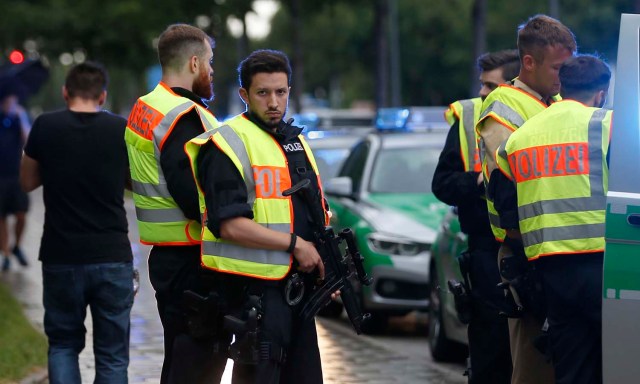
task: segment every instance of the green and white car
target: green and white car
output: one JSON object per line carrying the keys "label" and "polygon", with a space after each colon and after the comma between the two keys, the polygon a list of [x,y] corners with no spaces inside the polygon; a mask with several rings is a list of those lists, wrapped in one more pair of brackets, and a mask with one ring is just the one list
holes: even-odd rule
{"label": "green and white car", "polygon": [[378,332],[385,328],[390,315],[402,315],[414,310],[427,310],[429,306],[429,266],[433,241],[447,207],[436,199],[430,190],[431,180],[446,137],[446,130],[439,129],[420,133],[371,133],[355,145],[335,178],[323,181],[333,215],[331,224],[337,229],[349,227],[354,231],[360,252],[364,256],[366,272],[374,279],[369,287],[357,287],[362,301],[363,309],[372,314],[372,319],[365,327],[364,332]]}
{"label": "green and white car", "polygon": [[448,281],[453,279],[463,282],[457,257],[468,247],[467,235],[462,232],[458,218],[457,207],[450,207],[442,222],[432,248],[432,257],[430,263],[430,281],[429,336],[429,345],[432,357],[435,361],[448,362],[457,362],[462,361],[468,356],[467,345],[468,345],[467,326],[459,321],[452,292],[448,289]]}
{"label": "green and white car", "polygon": [[603,373],[604,383],[635,383],[639,381],[640,373],[640,365],[637,361],[640,354],[640,332],[637,327],[640,316],[640,170],[638,166],[640,155],[640,15],[622,14],[614,94],[614,114],[610,152],[609,182],[607,198],[603,294]]}

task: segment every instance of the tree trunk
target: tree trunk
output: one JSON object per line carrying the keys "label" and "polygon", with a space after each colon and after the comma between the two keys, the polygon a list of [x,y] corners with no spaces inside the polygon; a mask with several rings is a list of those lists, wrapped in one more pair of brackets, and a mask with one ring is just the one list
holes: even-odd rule
{"label": "tree trunk", "polygon": [[388,30],[387,26],[389,10],[388,5],[388,0],[376,0],[375,21],[376,53],[376,73],[375,96],[376,108],[387,107],[389,104],[389,98],[388,85],[389,81],[388,46]]}
{"label": "tree trunk", "polygon": [[391,100],[391,106],[398,107],[402,105],[401,88],[401,72],[400,49],[400,43],[398,27],[398,0],[389,0],[389,19],[390,41],[390,58]]}
{"label": "tree trunk", "polygon": [[469,93],[472,97],[476,97],[480,87],[479,76],[480,72],[476,62],[477,58],[486,51],[486,25],[487,5],[486,0],[474,0],[472,11],[473,39],[473,60]]}
{"label": "tree trunk", "polygon": [[549,16],[558,19],[560,18],[560,13],[559,0],[549,0]]}
{"label": "tree trunk", "polygon": [[292,43],[293,47],[292,66],[292,96],[293,106],[296,112],[301,112],[303,107],[302,104],[302,95],[304,91],[304,70],[302,36],[302,17],[300,0],[291,0],[291,7],[292,29]]}

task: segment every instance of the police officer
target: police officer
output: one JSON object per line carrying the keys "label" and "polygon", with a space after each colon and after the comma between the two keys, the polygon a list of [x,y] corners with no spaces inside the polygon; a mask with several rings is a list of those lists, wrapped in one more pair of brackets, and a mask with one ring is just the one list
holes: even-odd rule
{"label": "police officer", "polygon": [[502,225],[513,230],[521,238],[527,258],[540,270],[546,298],[551,354],[557,383],[602,383],[602,365],[601,310],[605,215],[608,172],[607,157],[612,111],[603,109],[611,75],[608,65],[594,56],[580,55],[566,61],[560,69],[561,93],[563,99],[530,119],[499,148],[498,166],[502,172],[491,181],[499,184],[495,197]]}
{"label": "police officer", "polygon": [[[554,99],[560,88],[558,73],[560,66],[576,52],[576,44],[574,36],[570,30],[556,19],[543,15],[536,15],[518,28],[518,47],[521,64],[519,76],[508,84],[501,85],[484,100],[480,118],[475,128],[480,138],[480,147],[485,185],[489,184],[487,190],[487,203],[490,223],[495,237],[500,241],[504,241],[498,255],[499,260],[514,253],[511,248],[515,246],[509,237],[505,238],[505,231],[500,227],[499,218],[493,204],[492,188],[490,176],[496,172],[495,154],[498,147],[511,133],[519,128],[525,121],[545,109]],[[513,365],[512,383],[542,383],[547,384],[553,382],[552,367],[534,345],[534,340],[540,333],[543,321],[534,317],[532,312],[525,312],[518,318],[509,318],[511,353]]]}
{"label": "police officer", "polygon": [[198,28],[184,24],[175,24],[168,27],[159,37],[158,54],[162,72],[162,79],[152,92],[138,99],[129,116],[125,137],[129,157],[134,199],[141,242],[152,246],[149,257],[149,276],[155,291],[160,318],[164,329],[164,360],[160,383],[206,383],[219,381],[226,365],[226,351],[216,353],[216,341],[213,337],[195,338],[188,333],[182,292],[190,290],[205,294],[209,289],[199,277],[201,227],[197,193],[184,147],[187,141],[205,131],[218,126],[218,122],[203,101],[213,99],[212,78],[213,40]]}
{"label": "police officer", "polygon": [[[257,343],[262,352],[253,360],[241,351],[235,356],[234,381],[261,383],[322,383],[322,374],[315,322],[301,322],[283,294],[284,285],[293,272],[303,273],[308,279],[324,275],[324,266],[314,245],[305,203],[297,194],[284,198],[282,192],[303,179],[309,179],[315,192],[322,191],[317,165],[309,148],[300,134],[301,129],[285,123],[283,119],[287,110],[290,87],[291,70],[287,56],[277,50],[259,50],[250,54],[238,67],[240,84],[239,94],[247,108],[245,112],[230,119],[221,128],[192,140],[187,147],[200,185],[202,213],[206,214],[207,224],[203,229],[202,265],[218,272],[230,312],[241,310],[240,317],[248,318],[246,308],[259,312]],[[243,336],[236,333],[236,342],[231,347],[232,352],[242,344]]]}
{"label": "police officer", "polygon": [[432,181],[432,189],[437,198],[448,204],[458,207],[458,213],[462,231],[468,235],[467,270],[472,296],[472,315],[469,322],[468,333],[470,360],[469,383],[511,383],[511,361],[507,320],[497,312],[502,299],[500,290],[496,286],[501,282],[496,262],[499,244],[494,238],[488,221],[487,208],[475,132],[475,124],[480,114],[483,99],[500,84],[505,83],[518,75],[520,64],[517,50],[505,50],[500,52],[487,53],[479,57],[477,62],[481,71],[480,80],[482,87],[477,98],[457,101],[451,105],[445,114],[451,126]]}

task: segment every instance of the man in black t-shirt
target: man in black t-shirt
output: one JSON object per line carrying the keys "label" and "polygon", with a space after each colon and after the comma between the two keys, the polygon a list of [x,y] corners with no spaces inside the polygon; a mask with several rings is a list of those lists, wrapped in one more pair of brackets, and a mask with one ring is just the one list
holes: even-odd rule
{"label": "man in black t-shirt", "polygon": [[[26,137],[30,127],[29,119],[25,110],[18,102],[18,97],[16,93],[16,84],[9,82],[0,87],[0,256],[2,256],[2,271],[7,271],[10,267],[12,253],[23,267],[29,264],[28,263],[21,249],[20,244],[26,223],[26,215],[29,203],[27,194],[19,186],[19,175],[20,161]],[[9,230],[9,224],[7,217],[12,215],[16,217],[13,227],[13,231]],[[13,247],[10,246],[9,237],[10,233],[13,232]]]}
{"label": "man in black t-shirt", "polygon": [[28,139],[21,167],[20,181],[23,189],[30,192],[42,184],[45,209],[45,220],[39,258],[42,262],[43,278],[44,328],[49,341],[48,362],[50,384],[81,383],[78,356],[86,344],[84,323],[87,305],[92,314],[96,368],[95,383],[124,383],[128,381],[130,313],[133,302],[133,280],[132,253],[128,237],[128,229],[123,197],[124,189],[128,181],[127,154],[123,137],[127,120],[100,109],[106,98],[107,73],[100,65],[87,62],[73,67],[67,76],[63,90],[63,96],[67,104],[66,110],[43,114],[36,119]]}

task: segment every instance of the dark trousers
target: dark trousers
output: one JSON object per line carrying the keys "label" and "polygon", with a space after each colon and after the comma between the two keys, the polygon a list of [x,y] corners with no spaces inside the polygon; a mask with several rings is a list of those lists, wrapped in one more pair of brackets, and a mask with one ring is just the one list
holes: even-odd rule
{"label": "dark trousers", "polygon": [[583,384],[602,383],[602,293],[603,271],[603,252],[591,254],[557,255],[540,258],[536,263],[541,272],[548,309],[548,313],[550,345],[557,384]]}
{"label": "dark trousers", "polygon": [[237,384],[253,383],[258,384],[296,384],[300,383],[311,384],[319,384],[323,382],[320,354],[318,345],[315,321],[301,322],[297,316],[295,307],[290,307],[286,302],[284,296],[282,282],[267,282],[237,276],[225,275],[223,284],[227,301],[233,310],[241,310],[245,305],[249,294],[261,294],[262,314],[259,324],[258,342],[272,344],[272,351],[276,352],[283,348],[286,355],[285,362],[274,359],[260,359],[257,364],[240,364],[236,362],[234,366],[232,383]]}
{"label": "dark trousers", "polygon": [[470,266],[469,275],[472,288],[472,316],[468,327],[469,353],[471,369],[469,384],[498,384],[503,383],[507,384],[511,382],[512,365],[510,351],[508,323],[506,318],[499,315],[497,308],[503,299],[502,290],[496,287],[500,281],[500,277],[496,260],[497,256],[498,244],[494,239],[470,237]]}
{"label": "dark trousers", "polygon": [[199,247],[162,247],[154,246],[150,254],[149,261],[149,271],[150,279],[156,293],[157,306],[164,332],[164,360],[161,375],[161,384],[206,383],[219,383],[223,374],[227,361],[227,353],[224,347],[230,340],[230,335],[221,332],[218,337],[194,338],[188,333],[182,296],[184,290],[192,290],[202,295],[206,295],[210,288],[201,280],[200,253]]}

